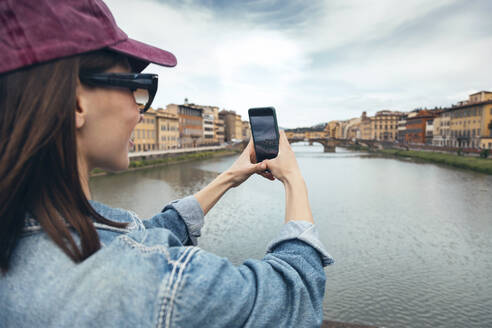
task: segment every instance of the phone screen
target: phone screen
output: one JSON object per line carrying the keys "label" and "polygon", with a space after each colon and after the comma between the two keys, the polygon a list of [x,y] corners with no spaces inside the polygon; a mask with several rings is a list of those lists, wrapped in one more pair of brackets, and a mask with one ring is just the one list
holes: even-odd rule
{"label": "phone screen", "polygon": [[273,115],[250,115],[250,121],[251,127],[254,140],[257,163],[263,161],[261,160],[275,158],[278,153],[278,144],[277,129],[276,122]]}

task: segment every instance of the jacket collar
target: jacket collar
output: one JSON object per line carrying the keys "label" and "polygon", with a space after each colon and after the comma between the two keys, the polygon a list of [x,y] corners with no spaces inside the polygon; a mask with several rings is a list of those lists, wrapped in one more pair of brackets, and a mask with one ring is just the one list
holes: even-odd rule
{"label": "jacket collar", "polygon": [[[130,223],[127,228],[117,228],[93,221],[96,228],[103,229],[125,232],[129,232],[135,230],[145,230],[143,223],[136,213],[120,208],[114,208],[94,200],[89,200],[89,202],[95,211],[102,216],[109,220],[117,222],[126,222]],[[42,229],[39,223],[30,212],[26,212],[24,219],[24,225],[22,231],[27,233],[39,231]]]}

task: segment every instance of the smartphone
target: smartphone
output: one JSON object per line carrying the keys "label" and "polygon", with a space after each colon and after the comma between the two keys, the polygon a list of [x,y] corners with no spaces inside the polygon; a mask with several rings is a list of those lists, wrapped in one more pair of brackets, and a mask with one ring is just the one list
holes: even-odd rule
{"label": "smartphone", "polygon": [[278,153],[279,143],[279,134],[275,109],[272,107],[262,107],[260,108],[250,108],[248,111],[251,129],[251,133],[253,138],[256,156],[256,162],[258,163],[266,159],[271,159],[276,157]]}

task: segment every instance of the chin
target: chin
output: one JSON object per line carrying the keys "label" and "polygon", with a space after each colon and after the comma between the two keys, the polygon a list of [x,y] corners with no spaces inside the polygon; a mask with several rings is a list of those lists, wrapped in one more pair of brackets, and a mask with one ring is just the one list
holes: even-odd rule
{"label": "chin", "polygon": [[112,172],[119,172],[127,170],[129,166],[129,159],[127,155],[126,159],[122,159],[118,162],[112,163],[113,164],[109,167],[104,170],[106,170]]}
{"label": "chin", "polygon": [[123,171],[128,169],[129,165],[129,159],[127,155],[126,158],[122,161],[118,167],[118,171]]}

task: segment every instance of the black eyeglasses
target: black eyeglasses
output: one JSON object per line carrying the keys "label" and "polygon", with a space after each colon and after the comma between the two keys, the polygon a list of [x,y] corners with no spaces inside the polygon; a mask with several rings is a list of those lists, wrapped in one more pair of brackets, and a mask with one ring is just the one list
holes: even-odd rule
{"label": "black eyeglasses", "polygon": [[158,74],[121,73],[88,73],[86,74],[80,74],[79,78],[84,84],[95,86],[105,86],[129,88],[133,93],[136,102],[140,108],[140,112],[143,113],[149,109],[157,91],[158,83]]}

